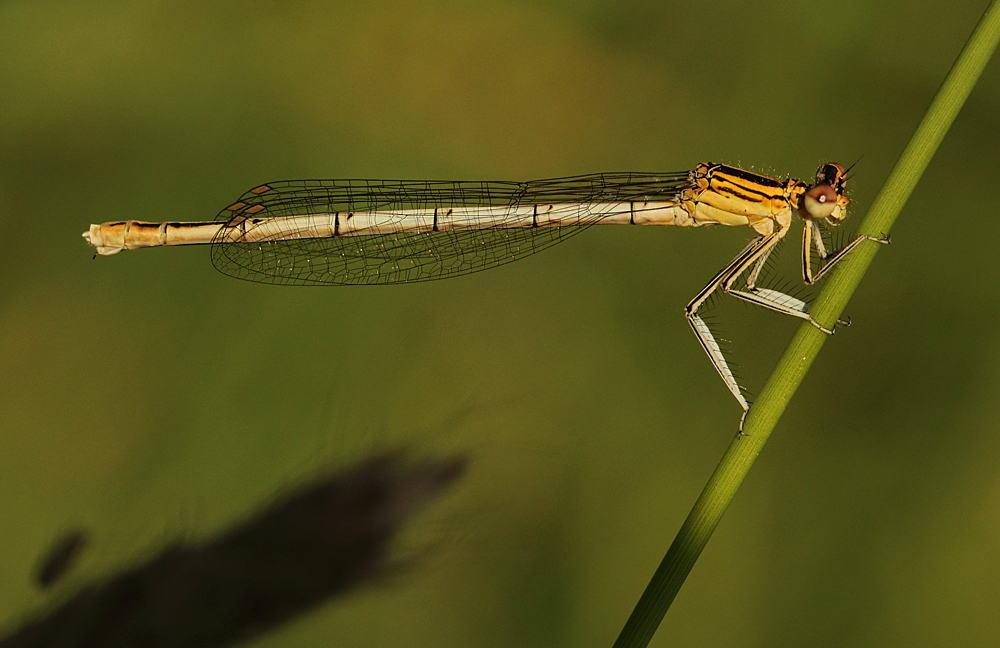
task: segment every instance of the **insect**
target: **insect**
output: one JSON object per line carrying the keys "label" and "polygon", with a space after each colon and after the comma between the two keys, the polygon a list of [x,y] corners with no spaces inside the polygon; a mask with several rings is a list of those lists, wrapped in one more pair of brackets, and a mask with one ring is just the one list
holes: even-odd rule
{"label": "insect", "polygon": [[[779,180],[725,165],[704,163],[685,173],[607,173],[524,182],[352,180],[281,181],[258,186],[224,209],[215,221],[158,223],[127,220],[92,225],[83,235],[101,256],[144,247],[211,244],[213,265],[227,275],[263,283],[302,285],[399,284],[465,275],[509,263],[546,248],[596,224],[698,226],[749,226],[757,236],[686,305],[686,318],[718,373],[747,415],[749,406],[712,332],[697,312],[717,289],[751,303],[808,321],[826,334],[834,332],[810,317],[807,303],[790,295],[755,285],[767,258],[788,232],[796,214],[803,220],[802,271],[804,282],[811,285],[864,240],[887,243],[889,239],[861,235],[833,254],[826,250],[819,225],[837,225],[847,217],[847,170],[837,162],[821,165],[812,184],[796,179]],[[814,272],[811,257],[813,247],[822,264]]]}

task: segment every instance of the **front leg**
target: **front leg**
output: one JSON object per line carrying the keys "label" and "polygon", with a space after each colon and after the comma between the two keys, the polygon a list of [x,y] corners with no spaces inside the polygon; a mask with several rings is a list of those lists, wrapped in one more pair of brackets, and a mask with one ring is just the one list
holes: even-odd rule
{"label": "front leg", "polygon": [[[816,221],[811,219],[804,222],[802,256],[802,270],[804,282],[808,285],[814,284],[834,266],[863,241],[868,240],[883,244],[890,243],[890,236],[876,237],[865,235],[858,236],[842,249],[828,259],[828,254],[823,243],[820,228]],[[821,261],[826,261],[815,275],[812,270],[811,259],[811,249],[814,245]]]}

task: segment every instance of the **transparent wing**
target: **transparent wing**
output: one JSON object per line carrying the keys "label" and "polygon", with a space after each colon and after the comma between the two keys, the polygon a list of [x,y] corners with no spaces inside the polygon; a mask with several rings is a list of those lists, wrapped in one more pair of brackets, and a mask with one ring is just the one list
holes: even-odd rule
{"label": "transparent wing", "polygon": [[[212,262],[223,274],[256,282],[301,285],[390,284],[433,280],[468,274],[509,263],[558,243],[601,220],[607,214],[591,206],[599,204],[673,200],[678,190],[687,186],[687,172],[675,173],[610,173],[526,182],[343,180],[289,181],[270,183],[253,189],[220,213],[218,219],[227,221],[212,245]],[[279,218],[314,215],[342,225],[355,215],[378,215],[364,235],[341,235],[283,240],[275,224]],[[524,209],[538,205],[572,213],[574,226],[532,227]],[[459,210],[463,219],[461,228],[435,232],[437,210]],[[414,218],[426,217],[426,228],[414,232]]]}

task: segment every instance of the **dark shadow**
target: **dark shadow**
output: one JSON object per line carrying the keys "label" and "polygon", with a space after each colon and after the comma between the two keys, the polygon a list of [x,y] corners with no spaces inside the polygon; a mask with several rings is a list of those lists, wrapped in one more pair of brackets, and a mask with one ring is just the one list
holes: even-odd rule
{"label": "dark shadow", "polygon": [[[205,544],[170,547],[146,563],[87,587],[45,616],[29,622],[0,642],[0,648],[92,648],[141,646],[145,648],[189,647],[214,648],[248,640],[274,629],[334,597],[342,595],[387,572],[389,542],[405,522],[461,476],[465,461],[459,458],[407,462],[402,452],[388,452],[296,489],[256,515]],[[78,551],[84,536],[76,540],[57,543],[50,555],[67,563]],[[53,570],[55,580],[68,564]]]}

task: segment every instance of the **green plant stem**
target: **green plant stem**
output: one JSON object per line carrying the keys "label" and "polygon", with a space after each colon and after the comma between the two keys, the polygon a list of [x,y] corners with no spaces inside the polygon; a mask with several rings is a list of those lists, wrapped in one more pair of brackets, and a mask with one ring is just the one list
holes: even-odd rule
{"label": "green plant stem", "polygon": [[[745,436],[736,436],[693,507],[614,644],[615,648],[641,648],[647,645],[787,405],[828,336],[808,323],[803,323],[779,361],[745,422]],[[937,93],[924,117],[860,226],[859,233],[877,236],[887,233],[954,120],[1000,41],[1000,0],[992,1]],[[881,245],[866,241],[838,265],[810,311],[816,320],[829,326],[840,315]]]}

